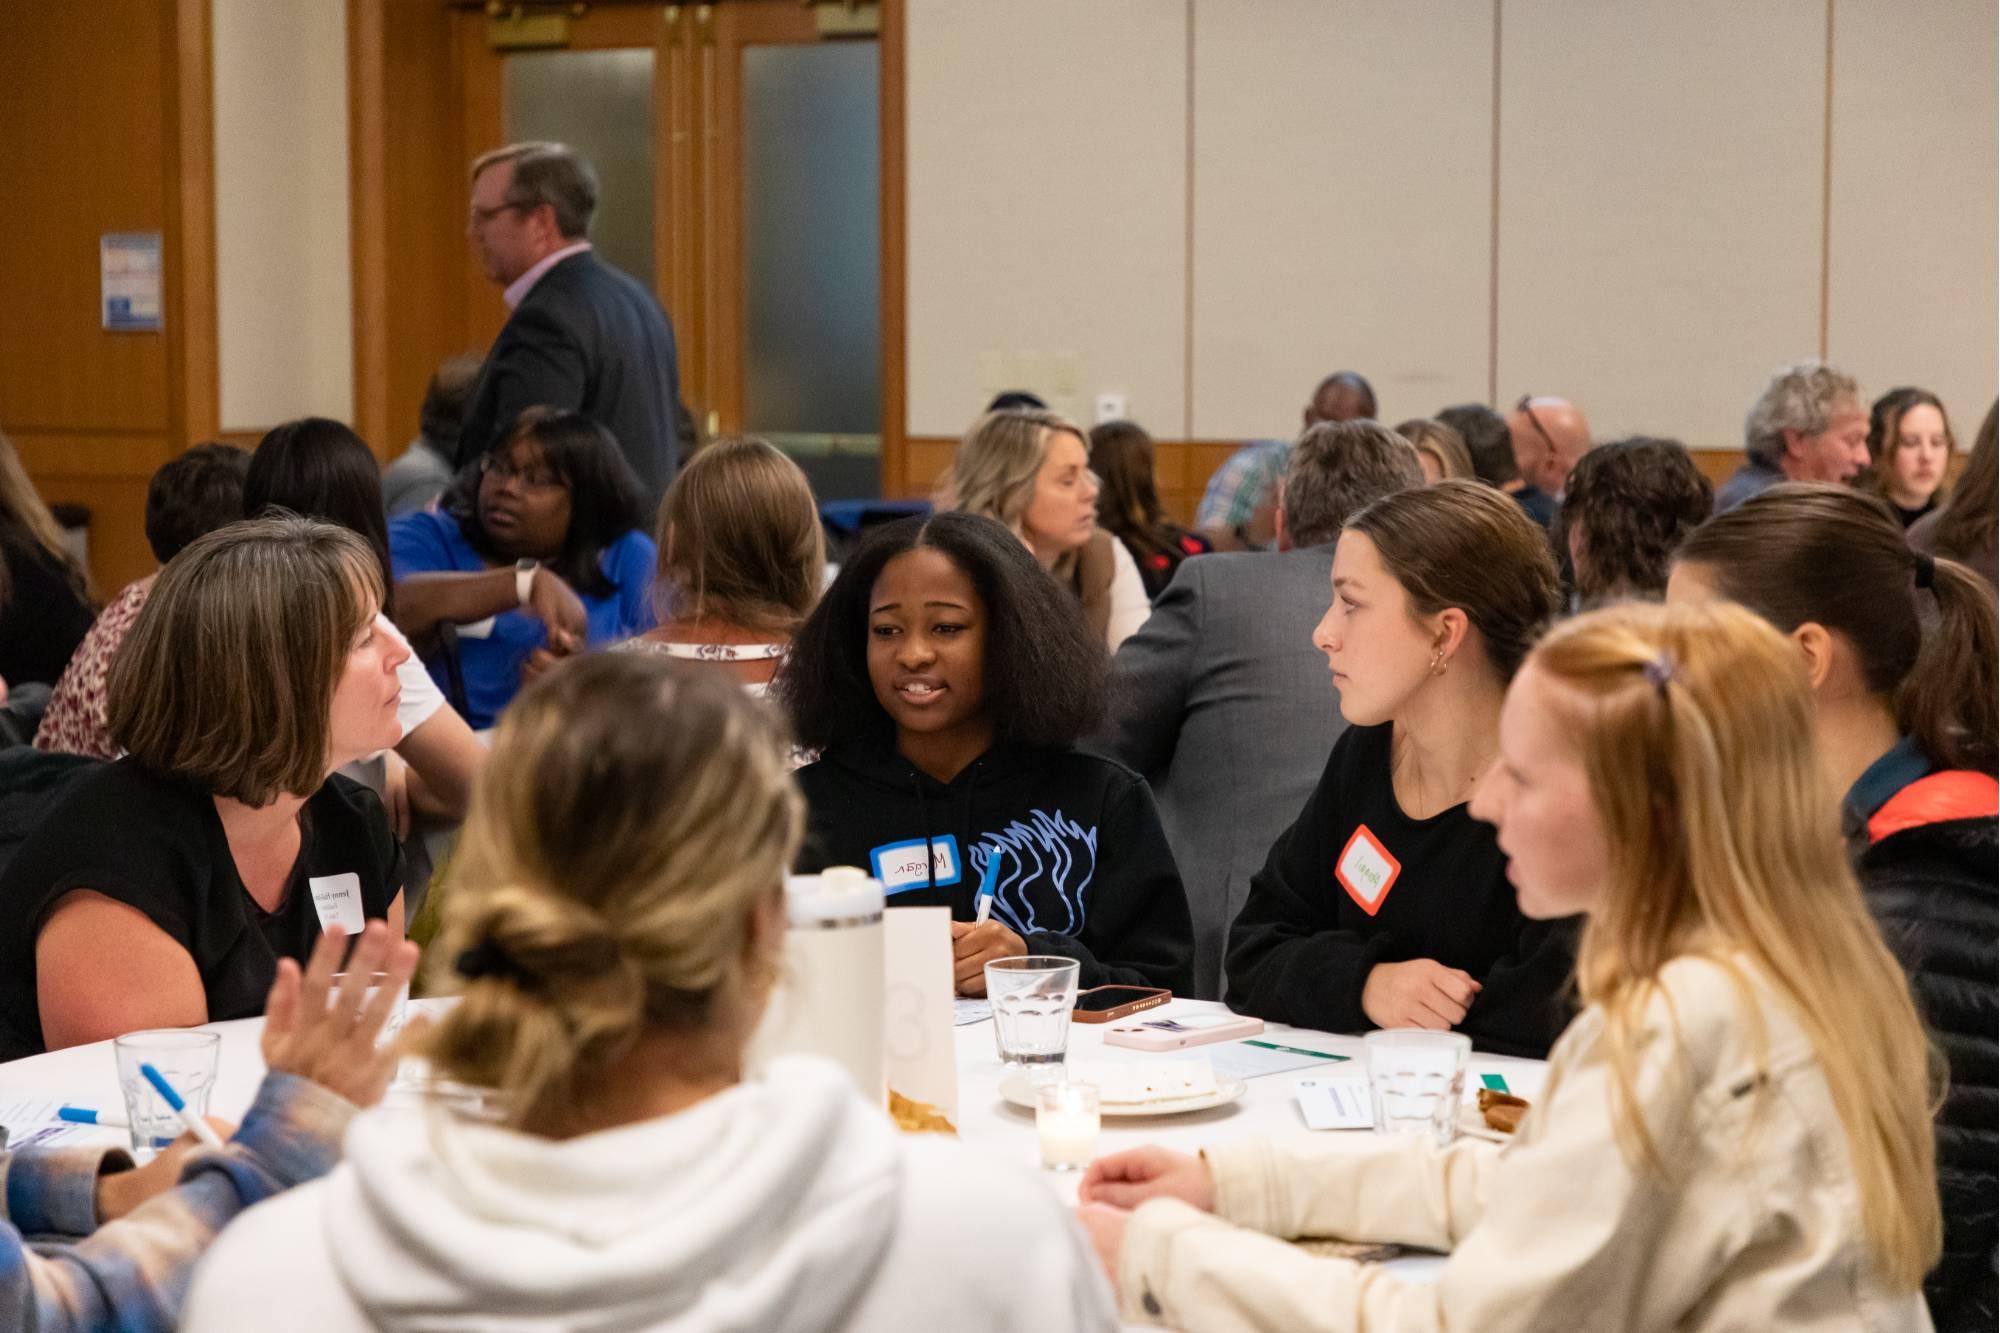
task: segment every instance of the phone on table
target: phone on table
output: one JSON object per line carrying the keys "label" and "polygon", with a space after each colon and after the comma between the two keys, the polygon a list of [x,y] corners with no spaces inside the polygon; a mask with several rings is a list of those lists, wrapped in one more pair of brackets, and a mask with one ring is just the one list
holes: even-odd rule
{"label": "phone on table", "polygon": [[1211,1013],[1175,1018],[1161,1017],[1113,1026],[1105,1035],[1105,1043],[1145,1051],[1165,1051],[1254,1036],[1264,1031],[1264,1020],[1230,1013]]}
{"label": "phone on table", "polygon": [[1105,1023],[1166,1004],[1173,998],[1169,989],[1128,985],[1104,985],[1083,990],[1078,993],[1072,1015],[1073,1021],[1080,1023]]}

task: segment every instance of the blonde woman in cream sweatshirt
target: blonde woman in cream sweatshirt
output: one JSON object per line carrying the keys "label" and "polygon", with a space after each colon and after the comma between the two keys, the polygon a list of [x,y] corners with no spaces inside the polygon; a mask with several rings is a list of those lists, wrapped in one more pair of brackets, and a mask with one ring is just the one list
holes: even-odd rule
{"label": "blonde woman in cream sweatshirt", "polygon": [[[1750,611],[1721,603],[1697,608],[1617,607],[1567,622],[1538,647],[1508,690],[1498,762],[1483,780],[1473,810],[1494,823],[1525,913],[1537,917],[1588,913],[1576,977],[1583,1008],[1552,1051],[1547,1088],[1509,1145],[1386,1138],[1346,1152],[1255,1142],[1189,1157],[1148,1148],[1100,1160],[1084,1180],[1082,1215],[1128,1316],[1189,1330],[1622,1330],[1928,1330],[1920,1285],[1941,1247],[1926,1090],[1935,1076],[1904,977],[1875,932],[1846,863],[1813,742],[1811,709],[1795,650]],[[1393,1242],[1450,1252],[1436,1284],[1409,1282],[1382,1268],[1309,1256],[1282,1241],[1304,1235]]]}

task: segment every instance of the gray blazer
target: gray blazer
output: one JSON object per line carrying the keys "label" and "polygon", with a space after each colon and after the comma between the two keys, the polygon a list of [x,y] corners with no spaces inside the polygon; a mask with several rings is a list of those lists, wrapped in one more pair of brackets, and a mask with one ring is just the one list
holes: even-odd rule
{"label": "gray blazer", "polygon": [[1114,729],[1093,747],[1139,771],[1152,785],[1185,888],[1194,925],[1197,996],[1220,999],[1228,928],[1276,839],[1302,811],[1322,772],[1335,739],[1344,728],[1324,657],[1310,640],[1329,603],[1333,546],[1328,545],[1283,553],[1225,553],[1184,560],[1143,626],[1116,653]]}

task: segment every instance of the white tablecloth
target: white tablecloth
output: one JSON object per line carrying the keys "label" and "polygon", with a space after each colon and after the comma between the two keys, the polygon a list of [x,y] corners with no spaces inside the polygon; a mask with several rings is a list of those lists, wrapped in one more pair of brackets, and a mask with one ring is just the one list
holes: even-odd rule
{"label": "white tablecloth", "polygon": [[[1232,1105],[1169,1117],[1104,1117],[1100,1154],[1153,1142],[1190,1153],[1208,1144],[1254,1137],[1314,1137],[1336,1148],[1365,1141],[1367,1131],[1313,1134],[1303,1126],[1292,1088],[1298,1077],[1330,1075],[1331,1070],[1305,1069],[1251,1078],[1245,1096]],[[1033,1112],[1011,1106],[999,1093],[1003,1068],[996,1051],[991,1020],[954,1029],[959,1079],[958,1123],[962,1141],[1028,1168],[1039,1167],[1039,1147]],[[78,1105],[123,1110],[110,1041],[0,1064],[0,1102],[17,1092],[62,1094]],[[208,1025],[222,1036],[217,1082],[211,1094],[209,1113],[234,1121],[246,1113],[265,1070],[259,1048],[261,1018]],[[1352,1057],[1337,1070],[1362,1078],[1362,1038],[1273,1025],[1264,1034],[1275,1042]],[[1526,1096],[1539,1090],[1544,1062],[1475,1052],[1467,1085],[1476,1086],[1480,1074],[1499,1073]],[[1072,1024],[1070,1056],[1111,1061],[1160,1058],[1103,1044],[1103,1025]],[[1169,1016],[1221,1011],[1221,1004],[1179,999],[1152,1013]],[[1395,1263],[1399,1272],[1417,1276],[1436,1270],[1437,1260],[1405,1259]],[[1076,1173],[1044,1175],[1066,1199],[1075,1199]],[[125,1142],[125,1132],[89,1129],[82,1132],[104,1142]],[[441,1009],[450,1001],[415,1001],[412,1010]]]}

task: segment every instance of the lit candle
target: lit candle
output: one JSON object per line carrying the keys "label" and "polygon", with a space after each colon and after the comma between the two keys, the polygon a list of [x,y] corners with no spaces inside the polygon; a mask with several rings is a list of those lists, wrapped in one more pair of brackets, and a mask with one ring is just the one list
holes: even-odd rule
{"label": "lit candle", "polygon": [[1097,1088],[1089,1084],[1051,1083],[1039,1089],[1037,1100],[1037,1124],[1042,1164],[1045,1169],[1064,1171],[1081,1170],[1093,1159],[1100,1131],[1099,1097]]}

